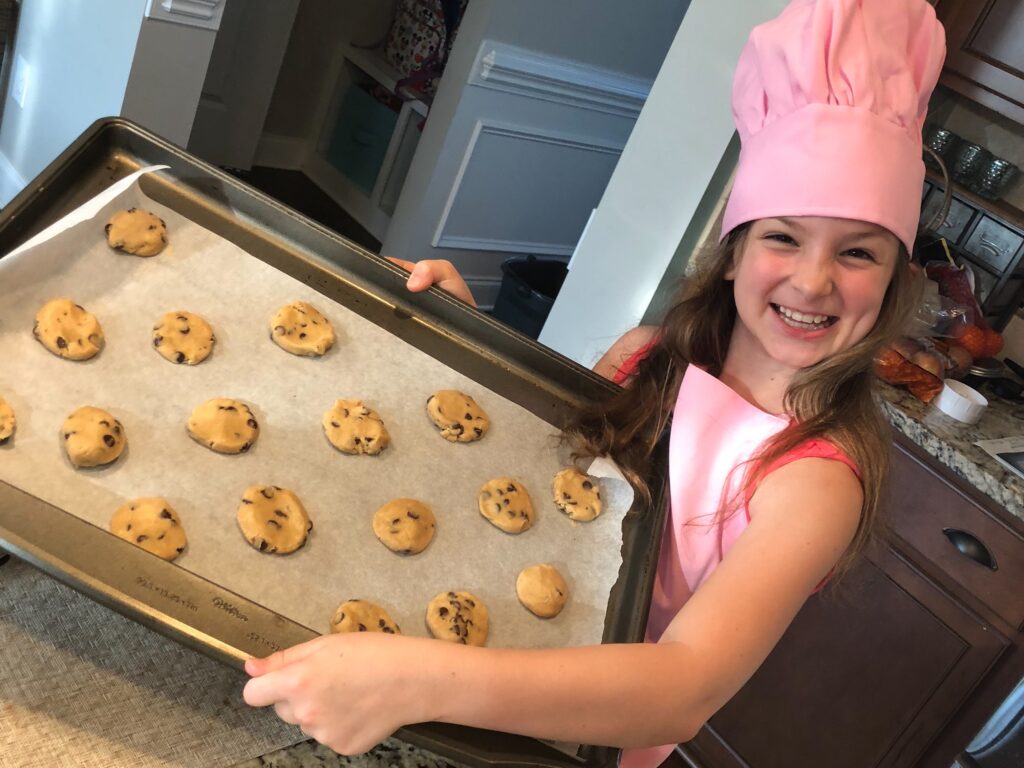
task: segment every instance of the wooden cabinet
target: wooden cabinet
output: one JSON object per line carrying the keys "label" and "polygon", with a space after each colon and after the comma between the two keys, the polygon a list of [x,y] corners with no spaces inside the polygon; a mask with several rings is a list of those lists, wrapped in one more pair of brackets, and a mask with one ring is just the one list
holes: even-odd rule
{"label": "wooden cabinet", "polygon": [[[838,593],[816,596],[808,602],[769,658],[748,683],[682,751],[699,768],[791,768],[795,766],[828,766],[832,768],[948,768],[1024,672],[1024,646],[1020,634],[1020,571],[1024,569],[1024,543],[1017,528],[1006,526],[980,496],[952,481],[918,450],[900,440],[894,451],[893,483],[887,506],[895,525],[887,544],[878,544],[846,578]],[[956,526],[980,538],[1001,566],[995,571],[966,558],[950,541],[944,530]]]}
{"label": "wooden cabinet", "polygon": [[945,27],[947,34],[947,58],[940,82],[1019,123],[1024,123],[1024,48],[1024,4],[1017,0],[938,0],[935,4],[938,17]]}

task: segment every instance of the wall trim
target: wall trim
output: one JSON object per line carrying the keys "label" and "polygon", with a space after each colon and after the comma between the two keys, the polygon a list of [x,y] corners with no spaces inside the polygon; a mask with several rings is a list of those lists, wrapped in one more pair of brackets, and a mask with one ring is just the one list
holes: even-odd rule
{"label": "wall trim", "polygon": [[480,136],[487,134],[589,150],[620,156],[624,145],[578,135],[571,135],[540,129],[492,121],[478,120],[475,126],[442,212],[431,244],[435,247],[443,247],[466,250],[501,251],[513,253],[531,253],[545,255],[571,256],[577,243],[530,242],[456,236],[444,232]]}
{"label": "wall trim", "polygon": [[571,60],[542,54],[512,45],[485,39],[481,44],[469,78],[469,84],[626,117],[636,120],[649,94],[653,81],[587,65]]}
{"label": "wall trim", "polygon": [[253,165],[282,169],[297,170],[301,168],[311,148],[305,139],[269,133],[263,133],[260,137],[253,159]]}
{"label": "wall trim", "polygon": [[0,151],[0,208],[4,207],[20,192],[24,189],[27,183],[10,161],[6,154]]}

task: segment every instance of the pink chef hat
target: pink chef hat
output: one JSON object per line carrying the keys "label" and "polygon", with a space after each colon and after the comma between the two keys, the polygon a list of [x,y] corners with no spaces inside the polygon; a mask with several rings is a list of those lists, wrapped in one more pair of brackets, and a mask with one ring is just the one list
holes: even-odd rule
{"label": "pink chef hat", "polygon": [[825,216],[870,221],[891,230],[911,251],[917,229],[924,173],[921,132],[928,101],[939,75],[945,53],[944,31],[927,0],[793,0],[780,16],[755,28],[740,58],[733,85],[733,112],[742,147],[735,181],[724,214],[722,237],[742,223],[773,216]]}

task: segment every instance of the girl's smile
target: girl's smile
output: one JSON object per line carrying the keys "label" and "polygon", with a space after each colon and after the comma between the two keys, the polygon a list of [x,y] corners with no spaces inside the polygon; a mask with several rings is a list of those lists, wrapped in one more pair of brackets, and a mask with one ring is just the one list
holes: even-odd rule
{"label": "girl's smile", "polygon": [[738,315],[725,368],[732,369],[739,360],[745,368],[782,381],[789,381],[797,370],[811,366],[856,344],[868,334],[875,323],[900,252],[898,239],[882,227],[854,220],[820,217],[783,217],[758,220],[751,224],[727,278],[732,280]]}

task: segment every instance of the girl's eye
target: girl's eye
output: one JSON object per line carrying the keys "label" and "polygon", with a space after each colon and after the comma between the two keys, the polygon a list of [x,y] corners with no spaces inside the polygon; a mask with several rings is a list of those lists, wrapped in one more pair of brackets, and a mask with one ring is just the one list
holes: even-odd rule
{"label": "girl's eye", "polygon": [[796,241],[789,235],[784,233],[769,233],[764,236],[764,239],[773,241],[789,245],[795,245]]}
{"label": "girl's eye", "polygon": [[861,260],[876,261],[874,256],[870,251],[855,248],[844,251],[842,255],[846,256],[850,256],[856,259]]}

